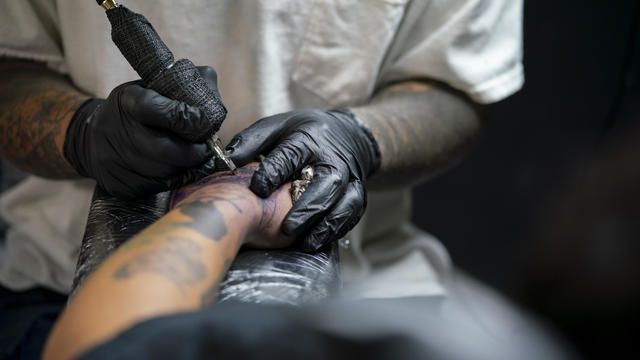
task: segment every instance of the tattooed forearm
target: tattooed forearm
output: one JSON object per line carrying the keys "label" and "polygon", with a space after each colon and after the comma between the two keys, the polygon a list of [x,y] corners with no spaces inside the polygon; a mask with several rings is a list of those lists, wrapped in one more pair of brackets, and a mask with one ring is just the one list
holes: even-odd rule
{"label": "tattooed forearm", "polygon": [[[227,234],[227,227],[225,219],[216,205],[217,202],[224,202],[233,206],[238,213],[242,215],[243,211],[237,202],[247,198],[247,193],[240,190],[246,190],[250,181],[254,169],[246,166],[237,170],[236,175],[229,172],[218,173],[200,180],[193,184],[178,190],[172,194],[171,203],[170,207],[172,208],[179,204],[178,208],[181,213],[192,220],[181,224],[211,239],[218,241]],[[223,195],[206,195],[194,200],[185,200],[194,192],[211,184],[215,184],[217,193]],[[265,212],[263,204],[263,214]]]}
{"label": "tattooed forearm", "polygon": [[201,246],[191,239],[187,237],[181,237],[171,236],[166,239],[166,244],[164,247],[140,254],[127,261],[117,268],[114,274],[114,278],[118,280],[128,279],[140,273],[155,273],[168,279],[178,287],[183,293],[185,287],[196,285],[205,279],[207,271],[204,263],[200,258]]}
{"label": "tattooed forearm", "polygon": [[[179,203],[178,210],[191,220],[180,224],[191,229],[211,239],[218,241],[227,234],[227,228],[225,219],[220,210],[216,207],[216,202],[225,202],[233,206],[238,213],[242,214],[242,210],[236,203],[242,199],[243,194],[237,191],[238,189],[234,187],[247,181],[241,176],[226,176],[226,174],[206,177],[193,184],[176,191],[172,195],[170,207],[174,207]],[[185,200],[194,192],[214,182],[218,188],[218,193],[224,195],[214,195],[204,196],[194,200]]]}
{"label": "tattooed forearm", "polygon": [[2,154],[16,166],[26,171],[40,176],[52,178],[64,178],[77,177],[78,175],[65,159],[62,150],[67,126],[75,110],[88,98],[73,87],[68,79],[48,69],[42,64],[18,60],[0,59],[0,125],[0,143]]}
{"label": "tattooed forearm", "polygon": [[369,104],[352,109],[370,129],[378,143],[382,157],[381,167],[371,180],[370,185],[383,187],[415,185],[446,169],[458,160],[479,132],[481,124],[477,106],[460,94],[443,86],[425,82],[411,81],[389,86],[378,93]]}

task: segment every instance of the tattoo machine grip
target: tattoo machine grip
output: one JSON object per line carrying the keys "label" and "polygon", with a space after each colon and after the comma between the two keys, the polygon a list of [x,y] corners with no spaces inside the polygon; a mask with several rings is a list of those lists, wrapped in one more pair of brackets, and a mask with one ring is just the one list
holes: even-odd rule
{"label": "tattoo machine grip", "polygon": [[140,76],[147,87],[165,96],[203,109],[205,116],[202,120],[208,123],[198,128],[210,128],[211,132],[203,134],[194,134],[187,129],[180,135],[193,142],[201,142],[215,134],[219,129],[226,115],[227,111],[218,93],[209,88],[193,63],[185,58],[174,62],[174,56],[156,32],[148,20],[142,15],[134,12],[123,6],[119,6],[105,11],[112,27],[111,35],[113,41],[130,64]]}

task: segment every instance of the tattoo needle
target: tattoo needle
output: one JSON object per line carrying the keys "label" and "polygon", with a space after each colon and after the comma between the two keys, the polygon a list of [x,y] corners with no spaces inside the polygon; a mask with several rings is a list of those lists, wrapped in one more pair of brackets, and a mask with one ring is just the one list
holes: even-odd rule
{"label": "tattoo needle", "polygon": [[212,138],[207,139],[207,144],[215,153],[217,157],[218,157],[224,162],[234,175],[236,174],[236,167],[232,160],[226,155],[222,149],[222,143],[219,137],[215,134],[210,137]]}

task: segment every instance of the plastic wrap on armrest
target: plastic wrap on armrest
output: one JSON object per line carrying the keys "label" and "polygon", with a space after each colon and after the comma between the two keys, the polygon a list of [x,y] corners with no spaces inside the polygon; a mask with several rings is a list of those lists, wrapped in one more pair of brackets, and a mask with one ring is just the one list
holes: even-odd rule
{"label": "plastic wrap on armrest", "polygon": [[242,251],[235,259],[221,285],[218,300],[219,302],[234,301],[258,303],[299,305],[303,303],[316,302],[328,297],[340,287],[338,252],[336,243],[315,254],[310,254],[295,250],[271,250],[267,251],[255,250]]}
{"label": "plastic wrap on armrest", "polygon": [[[294,249],[280,250],[244,250],[237,256],[220,288],[219,301],[235,301],[261,303],[299,304],[318,301],[332,295],[340,286],[338,250],[335,244],[316,254],[308,254]],[[168,209],[169,192],[161,193],[145,199],[129,200],[118,199],[109,195],[97,186],[91,204],[86,228],[80,251],[70,299],[86,279],[106,258],[114,250],[127,240],[161,217]]]}
{"label": "plastic wrap on armrest", "polygon": [[127,240],[154,222],[167,212],[170,192],[160,193],[145,199],[125,200],[119,199],[108,194],[98,186],[96,186],[91,203],[84,235],[80,250],[70,297],[74,295],[79,287],[86,279],[106,258],[109,254]]}

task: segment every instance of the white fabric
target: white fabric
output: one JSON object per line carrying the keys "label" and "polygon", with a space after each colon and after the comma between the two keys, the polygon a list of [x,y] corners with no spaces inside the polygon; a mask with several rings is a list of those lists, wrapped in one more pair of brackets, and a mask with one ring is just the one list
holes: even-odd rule
{"label": "white fabric", "polygon": [[[370,99],[375,90],[389,83],[410,79],[437,79],[463,91],[477,101],[484,103],[498,101],[518,90],[523,82],[521,59],[521,0],[278,0],[182,0],[127,0],[126,6],[145,15],[178,58],[190,58],[194,63],[210,65],[218,71],[219,87],[229,114],[219,134],[227,140],[259,118],[277,113],[305,107],[328,108],[361,104]],[[102,10],[90,0],[0,0],[0,54],[45,61],[53,68],[67,72],[77,87],[95,96],[106,97],[113,87],[137,77],[110,40],[108,21]],[[341,253],[346,296],[365,297],[386,297],[441,294],[445,292],[444,282],[451,267],[447,252],[437,240],[410,225],[410,190],[370,194],[369,208],[360,224],[348,236],[351,247]],[[12,227],[8,235],[8,261],[2,264],[0,282],[16,290],[42,285],[61,291],[68,291],[75,262],[73,258],[81,240],[91,188],[84,183],[68,181],[54,182],[34,178],[3,195],[0,210]]]}
{"label": "white fabric", "polygon": [[37,285],[41,285],[64,292],[70,289],[79,252],[79,244],[84,232],[91,198],[95,182],[91,180],[73,181],[53,181],[34,177],[30,177],[3,194],[0,204],[0,213],[11,226],[6,235],[7,252],[0,266],[0,280],[2,284],[13,289],[27,289]]}

